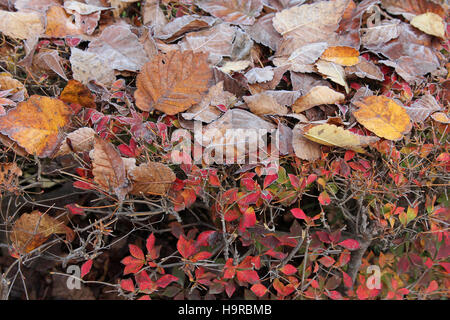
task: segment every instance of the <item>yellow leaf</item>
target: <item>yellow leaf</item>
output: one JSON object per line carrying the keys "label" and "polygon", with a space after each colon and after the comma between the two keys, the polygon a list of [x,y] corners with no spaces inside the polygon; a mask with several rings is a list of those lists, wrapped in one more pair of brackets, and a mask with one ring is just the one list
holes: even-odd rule
{"label": "yellow leaf", "polygon": [[403,107],[399,105],[393,100],[384,96],[370,96],[354,103],[360,108],[353,113],[358,122],[371,131],[380,137],[390,140],[398,140],[402,138],[404,134],[408,132],[411,128],[411,124],[409,115]]}
{"label": "yellow leaf", "polygon": [[336,63],[345,66],[352,66],[358,64],[359,60],[359,51],[351,47],[343,46],[334,46],[326,49],[323,53],[321,57],[324,60]]}
{"label": "yellow leaf", "polygon": [[445,36],[445,25],[443,20],[440,16],[435,13],[431,12],[426,12],[428,13],[421,14],[414,17],[411,21],[411,25],[426,33],[437,37],[444,38]]}
{"label": "yellow leaf", "polygon": [[342,66],[339,65],[332,62],[321,60],[319,60],[316,64],[318,71],[332,81],[343,86],[348,94],[349,88],[346,82],[345,77],[345,72]]}
{"label": "yellow leaf", "polygon": [[450,123],[450,119],[445,113],[441,112],[437,112],[431,115],[432,119],[436,121],[444,124],[448,124]]}
{"label": "yellow leaf", "polygon": [[35,154],[40,157],[47,157],[51,155],[61,140],[64,127],[70,122],[70,118],[72,114],[72,110],[58,99],[43,96],[33,95],[27,101],[19,103],[17,107],[8,111],[6,115],[0,117],[0,132],[6,135],[16,142],[30,154]]}
{"label": "yellow leaf", "polygon": [[315,106],[326,104],[330,104],[339,103],[343,102],[346,99],[344,95],[326,86],[316,86],[311,89],[306,95],[302,96],[296,100],[292,106],[294,112],[299,113],[309,109]]}
{"label": "yellow leaf", "polygon": [[379,140],[379,138],[370,136],[363,136],[355,134],[350,131],[334,125],[328,124],[323,124],[312,127],[304,133],[304,136],[312,141],[325,145],[330,146],[334,146],[341,147],[347,149],[351,149],[357,152],[363,153],[365,152],[362,147],[375,142]]}

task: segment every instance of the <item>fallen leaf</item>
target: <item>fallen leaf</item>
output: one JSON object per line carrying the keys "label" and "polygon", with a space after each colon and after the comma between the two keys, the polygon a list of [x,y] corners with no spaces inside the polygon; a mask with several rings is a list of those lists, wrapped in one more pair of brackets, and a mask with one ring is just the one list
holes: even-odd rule
{"label": "fallen leaf", "polygon": [[69,80],[67,84],[64,88],[59,98],[61,100],[69,104],[73,103],[74,104],[78,104],[84,107],[91,108],[96,108],[95,100],[92,94],[89,89],[80,82],[76,80]]}
{"label": "fallen leaf", "polygon": [[129,173],[130,178],[132,182],[132,188],[130,193],[134,195],[148,194],[157,195],[165,195],[172,184],[175,181],[176,177],[172,170],[167,166],[161,163],[153,162],[149,162],[140,165],[131,170]]}
{"label": "fallen leaf", "polygon": [[364,153],[363,147],[375,142],[379,140],[379,137],[367,136],[363,136],[355,134],[350,131],[334,125],[330,124],[322,124],[320,125],[314,126],[304,132],[304,136],[310,140],[324,145],[341,147],[342,148],[354,150],[355,152]]}
{"label": "fallen leaf", "polygon": [[298,91],[303,95],[305,95],[313,88],[317,86],[326,86],[331,88],[329,81],[325,80],[321,76],[313,74],[307,74],[295,72],[290,71],[290,77],[293,89],[293,90]]}
{"label": "fallen leaf", "polygon": [[261,83],[266,82],[272,80],[274,76],[274,72],[272,67],[268,66],[267,67],[261,68],[253,68],[250,70],[244,75],[250,84],[257,83]]}
{"label": "fallen leaf", "polygon": [[99,83],[105,85],[110,85],[116,80],[113,68],[106,62],[96,53],[84,51],[77,48],[71,48],[71,52],[70,61],[72,68],[73,74],[73,78],[79,81],[84,84],[88,84],[90,80],[94,80]]}
{"label": "fallen leaf", "polygon": [[285,106],[280,105],[273,97],[263,92],[250,96],[244,96],[243,98],[249,107],[252,113],[259,115],[272,114],[279,115],[283,115],[287,114],[288,110]]}
{"label": "fallen leaf", "polygon": [[431,118],[436,121],[445,124],[449,124],[450,122],[450,118],[443,112],[436,112],[431,115]]}
{"label": "fallen leaf", "polygon": [[208,88],[208,82],[211,78],[212,74],[207,61],[207,55],[202,53],[195,53],[192,51],[172,51],[167,54],[159,54],[150,61],[144,65],[142,72],[137,77],[137,89],[134,94],[136,101],[136,106],[143,111],[148,111],[154,108],[169,115],[173,115],[186,110],[193,105],[200,102],[204,93]]}
{"label": "fallen leaf", "polygon": [[69,154],[73,151],[74,152],[85,152],[89,151],[93,148],[94,144],[95,131],[91,128],[87,127],[83,127],[76,130],[68,134],[67,134],[66,138],[61,145],[58,151],[55,155],[55,157],[64,155]]}
{"label": "fallen leaf", "polygon": [[112,144],[96,136],[94,142],[94,148],[91,155],[93,168],[92,172],[94,176],[94,182],[107,192],[114,192],[121,202],[123,200],[130,189],[129,181],[126,176],[126,171],[124,162],[119,153]]}
{"label": "fallen leaf", "polygon": [[56,6],[60,5],[60,1],[58,0],[16,0],[14,3],[14,7],[19,11],[32,11],[45,12],[51,6]]}
{"label": "fallen leaf", "polygon": [[147,26],[153,29],[154,33],[158,33],[168,22],[160,6],[160,0],[147,0],[142,7],[142,15],[143,23]]}
{"label": "fallen leaf", "polygon": [[16,193],[18,190],[18,182],[19,184],[18,178],[23,174],[21,169],[17,165],[14,161],[10,163],[0,163],[0,192],[7,192]]}
{"label": "fallen leaf", "polygon": [[411,20],[414,16],[422,14],[427,12],[431,12],[436,14],[443,18],[444,18],[446,13],[442,6],[432,1],[426,0],[382,0],[382,5],[389,13],[397,15],[403,15],[407,20]]}
{"label": "fallen leaf", "polygon": [[427,119],[430,114],[434,112],[438,111],[442,109],[440,105],[439,105],[434,97],[428,94],[423,96],[415,101],[413,103],[410,107],[404,108],[413,122],[422,122]]}
{"label": "fallen leaf", "polygon": [[289,55],[285,55],[286,48],[282,48],[278,50],[276,55],[273,61],[274,65],[279,66],[288,65],[290,70],[296,72],[314,72],[313,65],[324,52],[328,45],[326,42],[316,42],[318,43],[305,44],[292,51],[290,47],[286,50]]}
{"label": "fallen leaf", "polygon": [[383,20],[380,24],[371,26],[366,28],[361,28],[361,34],[362,32],[361,40],[362,44],[366,46],[366,45],[373,46],[379,45],[387,42],[398,37],[401,31],[400,25],[401,21],[396,19],[390,20]]}
{"label": "fallen leaf", "polygon": [[70,121],[72,113],[71,109],[58,99],[43,96],[33,95],[26,101],[19,103],[16,108],[10,109],[6,115],[0,117],[0,132],[6,135],[16,142],[30,154],[34,154],[40,157],[46,157],[50,156],[58,145],[62,137],[62,133],[64,128]]}
{"label": "fallen leaf", "polygon": [[75,25],[85,33],[85,34],[90,35],[93,33],[98,24],[101,15],[101,11],[112,9],[108,8],[80,2],[76,1],[65,1],[64,4],[64,8],[68,13],[72,13],[75,17]]}
{"label": "fallen leaf", "polygon": [[320,60],[316,63],[316,66],[319,72],[327,78],[338,84],[342,85],[345,89],[347,93],[349,92],[349,88],[346,82],[345,77],[345,72],[342,66],[335,64],[336,63]]}
{"label": "fallen leaf", "polygon": [[258,18],[254,24],[250,26],[244,26],[245,30],[255,42],[260,43],[272,49],[276,51],[282,39],[282,38],[278,32],[277,32],[273,26],[272,20],[276,13],[270,13]]}
{"label": "fallen leaf", "polygon": [[191,15],[187,15],[176,18],[165,25],[155,34],[155,37],[161,39],[171,42],[181,37],[185,33],[205,28],[210,27],[218,20],[212,17],[207,16]]}
{"label": "fallen leaf", "polygon": [[348,74],[354,74],[359,77],[362,78],[367,78],[375,80],[382,81],[384,80],[384,76],[379,67],[372,62],[365,59],[366,58],[360,57],[359,62],[359,63],[353,66],[350,66],[345,68],[345,72]]}
{"label": "fallen leaf", "polygon": [[319,144],[315,142],[311,141],[307,139],[303,136],[303,129],[305,125],[298,124],[293,128],[292,144],[294,151],[295,155],[302,160],[313,161],[321,157],[321,149]]}
{"label": "fallen leaf", "polygon": [[423,14],[416,16],[410,21],[411,25],[428,34],[441,38],[445,38],[445,31],[446,27],[444,21],[440,16],[432,12],[428,12]]}
{"label": "fallen leaf", "polygon": [[268,90],[263,92],[273,97],[278,104],[285,106],[292,106],[297,99],[301,96],[301,93],[298,91],[277,90]]}
{"label": "fallen leaf", "polygon": [[398,140],[402,138],[404,133],[408,132],[411,128],[410,119],[405,109],[399,105],[393,100],[384,96],[370,96],[354,102],[355,105],[359,107],[359,109],[353,113],[358,122],[378,136],[382,137],[389,140]]}
{"label": "fallen leaf", "polygon": [[223,80],[209,89],[208,93],[202,100],[199,104],[195,105],[188,110],[184,113],[182,113],[183,118],[187,120],[196,120],[204,122],[209,123],[219,118],[222,113],[216,106],[222,105],[228,109],[234,102],[236,98],[233,94],[223,89]]}
{"label": "fallen leaf", "polygon": [[359,51],[351,47],[341,46],[334,46],[326,49],[322,54],[321,59],[339,64],[345,66],[353,66],[359,62]]}
{"label": "fallen leaf", "polygon": [[33,66],[52,71],[58,75],[65,80],[68,81],[68,79],[65,73],[61,58],[59,55],[57,50],[45,49],[47,50],[40,50],[33,58]]}
{"label": "fallen leaf", "polygon": [[251,62],[247,60],[239,60],[237,61],[229,61],[225,62],[221,67],[217,68],[224,73],[229,74],[233,74],[231,73],[242,71],[246,69],[246,68],[250,66]]}
{"label": "fallen leaf", "polygon": [[93,5],[88,3],[84,3],[76,1],[65,1],[64,4],[64,9],[69,10],[75,11],[81,15],[88,15],[97,12],[106,10],[110,10],[111,8],[104,7]]}
{"label": "fallen leaf", "polygon": [[217,64],[221,61],[223,57],[231,57],[233,48],[233,42],[236,31],[236,28],[227,24],[221,23],[209,29],[196,32],[191,32],[185,36],[185,38],[180,43],[181,50],[191,50],[195,52],[203,52],[209,54],[208,60],[213,64]]}
{"label": "fallen leaf", "polygon": [[46,16],[47,22],[46,24],[45,35],[51,37],[57,38],[61,38],[72,35],[80,35],[84,32],[72,21],[71,16],[67,14],[63,7],[55,6],[51,6],[47,11]]}
{"label": "fallen leaf", "polygon": [[302,96],[296,100],[292,106],[294,112],[299,113],[309,109],[315,106],[326,104],[332,104],[341,103],[345,100],[345,96],[341,93],[337,92],[330,88],[325,86],[316,86],[311,89],[306,95]]}
{"label": "fallen leaf", "polygon": [[7,36],[18,39],[28,39],[37,38],[44,33],[45,30],[44,26],[43,17],[37,12],[30,11],[24,12],[20,11],[16,12],[9,12],[0,10],[0,32]]}
{"label": "fallen leaf", "polygon": [[19,81],[18,80],[13,78],[11,74],[7,72],[4,72],[0,73],[0,91],[9,91],[10,100],[11,99],[17,102],[22,101],[26,98],[28,98],[28,94],[26,89],[24,85]]}
{"label": "fallen leaf", "polygon": [[251,25],[255,22],[255,18],[259,15],[263,7],[263,4],[261,0],[200,0],[195,3],[198,7],[216,17],[220,18],[225,21],[233,24],[242,25]]}
{"label": "fallen leaf", "polygon": [[131,32],[129,25],[123,24],[117,24],[106,27],[99,37],[91,42],[87,51],[95,54],[107,63],[109,68],[120,70],[136,71],[141,69],[142,67],[148,60],[145,54],[143,54],[144,50],[143,46],[135,34]]}
{"label": "fallen leaf", "polygon": [[29,253],[43,244],[52,234],[65,234],[68,241],[72,241],[75,236],[74,232],[62,222],[60,222],[53,218],[36,210],[29,213],[22,214],[15,222],[12,229],[11,238],[14,248],[18,253],[23,254]]}

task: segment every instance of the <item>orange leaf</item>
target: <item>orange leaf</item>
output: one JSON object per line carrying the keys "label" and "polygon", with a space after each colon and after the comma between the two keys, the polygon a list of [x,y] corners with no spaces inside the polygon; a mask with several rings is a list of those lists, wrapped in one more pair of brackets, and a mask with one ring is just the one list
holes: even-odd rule
{"label": "orange leaf", "polygon": [[61,134],[63,128],[69,123],[72,113],[71,109],[60,100],[48,97],[33,95],[29,100],[19,103],[15,109],[11,109],[6,115],[0,117],[0,132],[6,135],[16,142],[30,154],[35,154],[40,157],[46,157],[50,156],[58,145],[62,137]]}
{"label": "orange leaf", "polygon": [[74,240],[74,234],[72,230],[61,222],[45,214],[40,213],[39,211],[35,210],[35,211],[21,215],[19,219],[15,221],[12,231],[11,237],[15,250],[22,254],[30,252],[41,245],[53,234],[59,234],[63,233],[66,234],[66,239],[70,241]]}
{"label": "orange leaf", "polygon": [[94,101],[94,97],[88,88],[80,82],[76,80],[69,80],[69,81],[62,92],[59,98],[63,101],[69,104],[72,103],[78,104],[84,107],[91,108],[95,108],[96,106]]}
{"label": "orange leaf", "polygon": [[173,50],[166,54],[158,54],[142,68],[142,72],[137,77],[137,89],[134,94],[137,107],[143,111],[148,111],[154,108],[169,115],[173,115],[186,110],[193,105],[200,102],[208,87],[208,82],[212,75],[212,73],[207,62],[207,54],[203,53],[195,53],[189,50],[181,52]]}
{"label": "orange leaf", "polygon": [[76,25],[72,20],[71,16],[67,14],[63,8],[58,6],[53,6],[48,9],[47,14],[47,21],[46,30],[45,34],[50,37],[59,38],[65,37],[69,35],[78,35],[83,34],[82,30],[76,26]]}
{"label": "orange leaf", "polygon": [[398,140],[402,138],[404,134],[408,132],[411,127],[410,118],[405,109],[399,105],[393,100],[384,96],[370,96],[354,103],[361,108],[353,113],[358,122],[378,136],[391,140]]}
{"label": "orange leaf", "polygon": [[323,53],[321,57],[322,59],[342,65],[347,66],[352,66],[358,64],[359,60],[359,51],[351,47],[343,46],[333,46],[335,47],[330,47],[326,49]]}

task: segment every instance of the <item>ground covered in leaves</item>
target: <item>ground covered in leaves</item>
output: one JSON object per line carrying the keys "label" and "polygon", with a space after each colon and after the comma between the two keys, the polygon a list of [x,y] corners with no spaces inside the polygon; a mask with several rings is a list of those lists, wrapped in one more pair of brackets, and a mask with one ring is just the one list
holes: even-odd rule
{"label": "ground covered in leaves", "polygon": [[447,299],[449,285],[449,183],[450,155],[448,148],[449,71],[448,6],[444,1],[420,0],[340,0],[318,1],[292,0],[146,0],[0,0],[0,299]]}

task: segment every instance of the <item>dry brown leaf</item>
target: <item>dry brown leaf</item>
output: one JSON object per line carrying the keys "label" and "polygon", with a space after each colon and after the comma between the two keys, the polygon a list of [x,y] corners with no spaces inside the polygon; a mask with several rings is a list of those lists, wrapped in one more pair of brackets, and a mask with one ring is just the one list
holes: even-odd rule
{"label": "dry brown leaf", "polygon": [[428,12],[423,14],[416,16],[410,21],[411,25],[428,34],[441,38],[445,38],[445,33],[446,27],[444,21],[440,16],[432,12]]}
{"label": "dry brown leaf", "polygon": [[319,72],[327,78],[338,84],[343,85],[347,93],[349,92],[349,88],[346,82],[345,77],[345,72],[342,66],[335,64],[336,63],[320,60],[316,63],[316,66]]}
{"label": "dry brown leaf", "polygon": [[26,89],[24,85],[19,81],[18,80],[13,78],[12,75],[6,72],[2,72],[1,74],[0,72],[0,91],[11,90],[9,94],[11,96],[10,99],[17,102],[18,101],[22,101],[26,98],[28,98],[28,94]]}
{"label": "dry brown leaf", "polygon": [[359,63],[353,66],[347,67],[345,68],[345,72],[348,74],[354,74],[359,77],[362,78],[367,78],[375,80],[382,81],[384,80],[384,76],[379,67],[372,62],[365,59],[366,58],[360,57],[359,62]]}
{"label": "dry brown leaf", "polygon": [[91,108],[96,108],[95,99],[94,97],[88,88],[80,82],[76,80],[69,80],[67,84],[64,88],[59,98],[61,100],[69,104],[73,103],[74,104],[78,104],[84,107]]}
{"label": "dry brown leaf", "polygon": [[112,144],[96,136],[94,139],[94,148],[91,155],[93,168],[92,172],[94,176],[94,182],[101,187],[101,189],[109,193],[114,193],[121,202],[125,197],[130,189],[129,182],[127,178],[124,162],[119,153]]}
{"label": "dry brown leaf", "polygon": [[341,103],[345,100],[345,96],[341,93],[337,92],[330,88],[325,86],[316,86],[311,89],[306,95],[302,96],[295,101],[292,107],[294,112],[299,113],[309,109],[315,106],[326,104],[332,104]]}
{"label": "dry brown leaf", "polygon": [[144,53],[144,48],[135,34],[131,32],[129,25],[123,24],[115,24],[105,28],[99,38],[92,41],[89,45],[88,51],[96,54],[107,63],[109,68],[120,70],[136,71],[141,69],[148,59]]}
{"label": "dry brown leaf", "polygon": [[34,11],[45,12],[49,7],[54,6],[59,6],[61,1],[57,0],[15,0],[14,3],[14,7],[19,11]]}
{"label": "dry brown leaf", "polygon": [[14,141],[10,139],[7,135],[0,134],[0,141],[8,150],[6,151],[9,151],[9,149],[13,150],[16,154],[22,156],[22,157],[26,157],[28,154],[25,149],[20,146]]}
{"label": "dry brown leaf", "polygon": [[297,48],[298,49],[292,50],[288,49],[289,55],[284,55],[284,48],[280,49],[277,54],[273,61],[274,65],[279,66],[288,65],[290,70],[296,72],[313,72],[314,70],[313,65],[317,60],[323,53],[328,46],[327,42],[318,42],[316,43],[306,44]]}
{"label": "dry brown leaf", "polygon": [[341,46],[334,46],[326,49],[322,54],[321,59],[339,64],[345,66],[351,66],[356,65],[359,61],[359,51],[351,47]]}
{"label": "dry brown leaf", "polygon": [[112,8],[110,8],[88,4],[77,1],[65,1],[64,4],[64,9],[74,11],[80,14],[81,15],[89,15],[93,13],[106,10],[110,10]]}
{"label": "dry brown leaf", "polygon": [[159,54],[146,64],[144,66],[142,71],[137,77],[137,89],[134,94],[137,107],[143,111],[148,111],[154,108],[169,115],[173,115],[186,110],[193,105],[200,102],[205,92],[208,88],[208,83],[212,76],[212,73],[207,62],[207,55],[202,53],[195,53],[191,51],[172,51],[165,55]]}
{"label": "dry brown leaf", "polygon": [[217,107],[219,105],[223,105],[228,109],[235,102],[236,98],[233,94],[223,89],[223,80],[210,88],[207,95],[205,96],[199,104],[193,106],[186,112],[181,115],[187,120],[196,120],[204,122],[209,123],[219,118],[222,113]]}
{"label": "dry brown leaf", "polygon": [[36,38],[43,34],[45,30],[44,25],[44,20],[42,16],[37,12],[30,11],[26,12],[9,12],[0,10],[0,32],[10,37],[20,39],[29,39]]}
{"label": "dry brown leaf", "polygon": [[398,140],[403,138],[403,134],[407,133],[411,128],[410,119],[405,109],[399,105],[393,100],[384,96],[370,96],[354,102],[355,105],[359,107],[359,109],[353,113],[358,122],[378,136],[382,137],[389,140]]}
{"label": "dry brown leaf", "polygon": [[90,80],[94,80],[99,83],[107,86],[112,84],[116,80],[115,76],[114,71],[98,54],[91,52],[84,51],[77,48],[72,48],[71,51],[70,63],[71,63],[73,74],[73,78],[79,81],[84,84],[88,84]]}
{"label": "dry brown leaf", "polygon": [[362,136],[354,133],[341,127],[331,124],[321,124],[305,130],[303,135],[310,140],[324,145],[331,146],[335,146],[347,149],[350,149],[360,153],[365,153],[363,147],[375,142],[379,140],[379,137],[367,136]]}
{"label": "dry brown leaf", "polygon": [[153,29],[154,33],[158,33],[168,22],[160,6],[160,0],[147,0],[142,7],[142,11],[143,23],[147,26]]}
{"label": "dry brown leaf", "polygon": [[221,61],[223,57],[231,57],[233,48],[233,40],[237,29],[227,24],[221,23],[209,29],[196,32],[192,32],[186,35],[180,45],[181,50],[191,50],[195,52],[203,52],[209,54],[209,61],[213,64],[217,64]]}
{"label": "dry brown leaf", "polygon": [[298,91],[277,90],[276,90],[268,90],[263,93],[265,93],[273,97],[280,105],[287,106],[292,106],[295,101],[301,96],[301,93]]}
{"label": "dry brown leaf", "polygon": [[12,229],[11,238],[14,249],[21,254],[25,254],[30,252],[42,245],[52,234],[65,234],[68,241],[72,241],[75,236],[74,232],[62,222],[59,221],[45,214],[40,213],[40,212],[36,210],[32,212],[23,214],[16,220]]}
{"label": "dry brown leaf", "polygon": [[93,33],[97,26],[101,15],[101,11],[108,10],[112,8],[108,8],[89,4],[82,3],[77,1],[67,1],[63,4],[65,9],[68,13],[72,13],[75,17],[75,25],[85,33],[85,34],[90,35]]}
{"label": "dry brown leaf", "polygon": [[422,122],[427,119],[430,114],[434,112],[438,111],[442,109],[440,105],[439,105],[434,97],[428,94],[423,96],[419,99],[415,101],[410,107],[404,108],[410,117],[413,122]]}
{"label": "dry brown leaf", "polygon": [[438,15],[443,18],[445,17],[446,13],[442,6],[435,2],[428,0],[382,0],[382,5],[389,13],[397,15],[403,15],[407,20],[411,20],[414,16],[422,14],[428,12],[432,12]]}
{"label": "dry brown leaf", "polygon": [[223,81],[224,85],[224,90],[225,90],[232,93],[237,97],[241,97],[245,94],[247,89],[248,89],[248,84],[246,80],[241,78],[241,79],[238,78],[236,79],[218,69],[218,68],[214,67],[212,68],[213,72],[213,83],[218,83],[222,81]]}
{"label": "dry brown leaf", "polygon": [[62,133],[64,128],[70,121],[72,113],[71,109],[58,99],[35,95],[32,95],[27,101],[19,103],[17,107],[9,110],[7,114],[0,117],[0,132],[8,136],[26,150],[30,154],[34,154],[40,157],[46,157],[50,156],[58,145],[62,137]]}
{"label": "dry brown leaf", "polygon": [[283,115],[287,114],[288,110],[285,106],[280,105],[273,97],[263,92],[250,96],[244,96],[243,98],[249,107],[252,113],[259,115],[272,114],[279,115]]}
{"label": "dry brown leaf", "polygon": [[72,21],[71,16],[67,14],[64,8],[57,6],[53,6],[48,9],[46,14],[47,22],[45,31],[45,35],[51,37],[57,38],[61,38],[72,35],[80,35],[84,32]]}
{"label": "dry brown leaf", "polygon": [[322,1],[311,4],[306,4],[289,8],[275,14],[273,21],[274,28],[284,37],[293,37],[298,42],[298,46],[310,43],[321,42],[328,42],[333,36],[338,27],[343,14],[349,2],[348,0],[338,0],[334,1]]}
{"label": "dry brown leaf", "polygon": [[22,172],[15,162],[9,163],[0,163],[0,192],[5,192],[18,193],[18,177],[22,176]]}
{"label": "dry brown leaf", "polygon": [[246,73],[245,76],[248,81],[248,83],[252,84],[257,83],[261,83],[265,82],[270,81],[273,79],[274,75],[273,67],[267,66],[268,67],[260,68],[253,68]]}
{"label": "dry brown leaf", "polygon": [[254,24],[256,16],[258,17],[263,7],[263,4],[261,0],[198,0],[195,4],[203,10],[207,12],[216,17],[220,18],[225,21],[233,24],[242,25],[250,25]]}
{"label": "dry brown leaf", "polygon": [[321,149],[319,144],[315,142],[311,141],[307,139],[303,136],[303,129],[306,125],[296,124],[293,130],[292,143],[295,155],[302,160],[313,161],[321,157]]}
{"label": "dry brown leaf", "polygon": [[288,66],[281,66],[283,67],[279,67],[273,68],[274,75],[272,80],[266,82],[260,83],[250,84],[248,85],[251,93],[253,94],[267,90],[273,90],[277,87],[281,80],[284,74],[288,69]]}
{"label": "dry brown leaf", "polygon": [[294,91],[299,91],[302,95],[306,95],[313,87],[320,86],[327,86],[331,88],[329,81],[325,80],[321,76],[314,74],[307,74],[295,72],[290,71],[290,77],[292,85]]}
{"label": "dry brown leaf", "polygon": [[85,152],[89,151],[93,148],[94,144],[95,131],[89,127],[84,127],[76,130],[68,134],[61,145],[58,151],[55,155],[55,157],[64,155],[69,154],[73,151],[74,152]]}
{"label": "dry brown leaf", "polygon": [[59,55],[57,50],[47,49],[41,49],[33,58],[33,64],[35,68],[44,69],[42,70],[52,71],[58,75],[65,80],[68,81],[68,79],[65,73],[62,60]]}
{"label": "dry brown leaf", "polygon": [[161,39],[171,42],[183,36],[185,33],[205,28],[210,27],[218,20],[212,17],[207,16],[191,15],[186,15],[176,18],[165,25],[156,33],[155,32],[155,37]]}
{"label": "dry brown leaf", "polygon": [[167,166],[161,163],[153,162],[149,162],[140,165],[131,170],[129,173],[130,178],[132,182],[132,188],[130,193],[134,195],[142,195],[140,194],[149,195],[147,194],[156,195],[165,195],[174,181],[175,181],[176,177],[172,170]]}
{"label": "dry brown leaf", "polygon": [[278,32],[277,32],[273,26],[272,20],[276,13],[269,13],[262,17],[258,18],[254,24],[250,26],[245,26],[244,28],[245,30],[255,42],[260,43],[276,51],[282,39],[282,38]]}
{"label": "dry brown leaf", "polygon": [[366,46],[366,45],[373,46],[379,45],[387,42],[398,37],[400,33],[400,25],[401,21],[396,19],[390,20],[383,20],[380,24],[361,29],[362,34],[361,39],[362,44]]}

